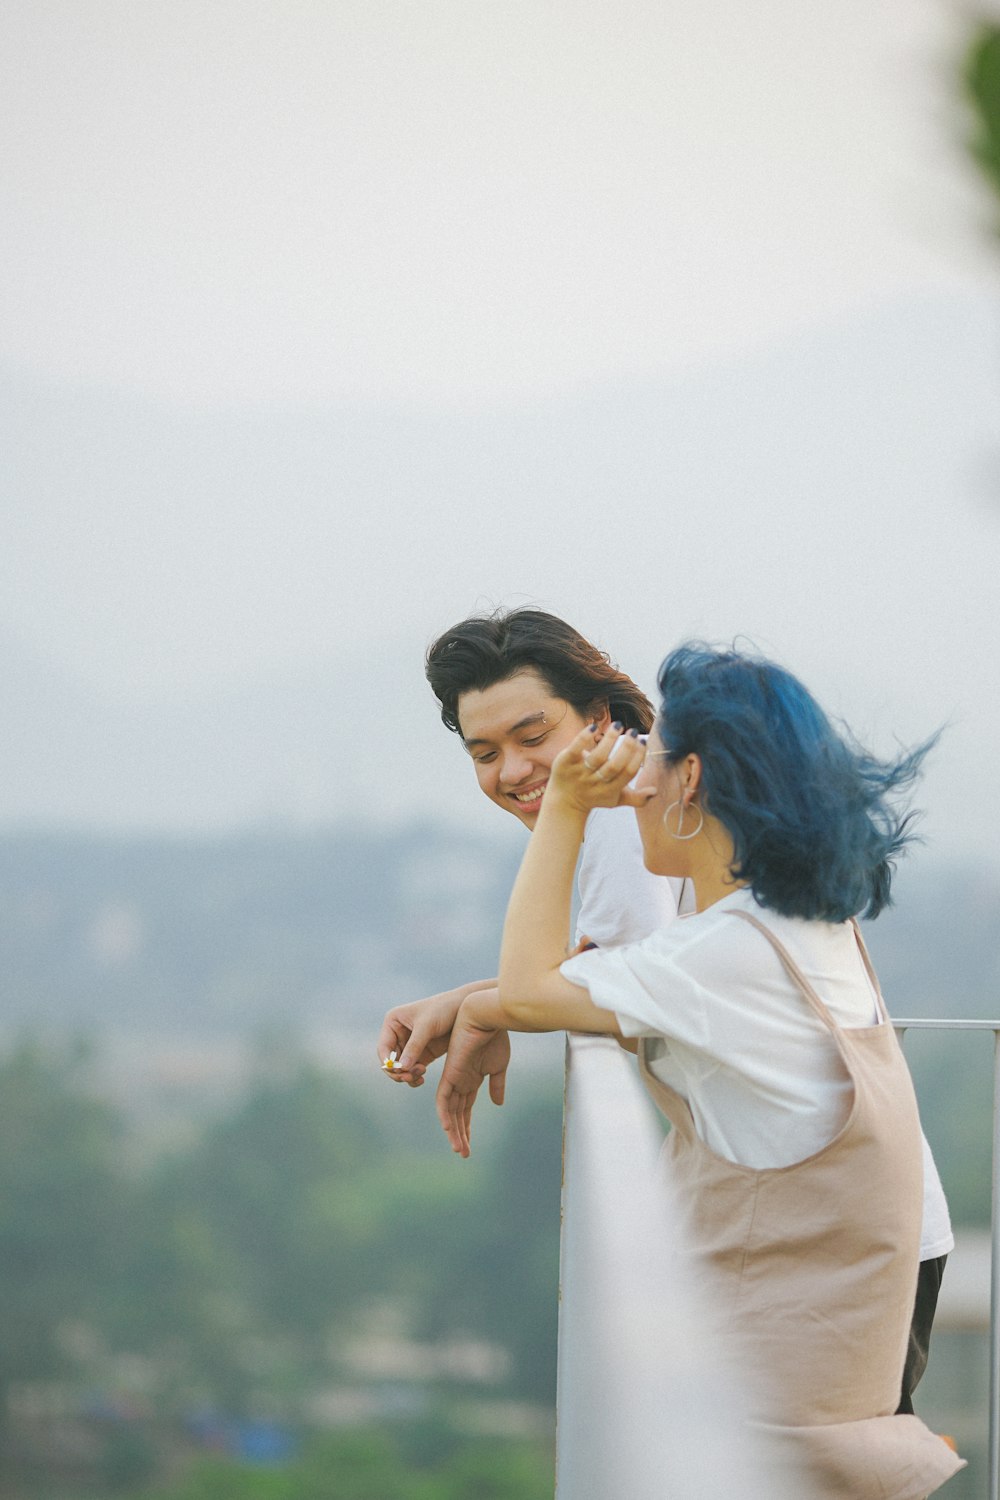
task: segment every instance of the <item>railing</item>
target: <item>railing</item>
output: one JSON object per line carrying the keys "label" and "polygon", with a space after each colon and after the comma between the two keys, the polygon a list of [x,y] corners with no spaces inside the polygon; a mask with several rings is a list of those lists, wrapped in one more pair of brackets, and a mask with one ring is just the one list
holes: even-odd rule
{"label": "railing", "polygon": [[[694,1296],[675,1265],[665,1271],[665,1248],[671,1243],[669,1207],[660,1191],[649,1192],[660,1140],[652,1107],[633,1068],[617,1044],[606,1037],[571,1035],[567,1040],[562,1241],[561,1245],[556,1500],[605,1500],[616,1493],[637,1500],[660,1500],[665,1492],[684,1500],[714,1500],[719,1494],[739,1494],[742,1500],[808,1499],[809,1489],[800,1476],[775,1475],[767,1455],[755,1447],[740,1418],[740,1380],[713,1355]],[[994,1035],[994,1078],[988,1500],[1000,1500],[1000,1021],[900,1020],[893,1022],[901,1037],[909,1029],[990,1030]]]}
{"label": "railing", "polygon": [[907,1030],[992,1031],[994,1040],[993,1075],[992,1164],[991,1193],[991,1252],[988,1429],[988,1500],[1000,1500],[1000,1020],[955,1020],[902,1018],[894,1020],[894,1027],[902,1040]]}
{"label": "railing", "polygon": [[664,1500],[718,1500],[719,1495],[739,1495],[742,1500],[772,1500],[785,1495],[808,1500],[809,1490],[800,1481],[779,1483],[740,1417],[739,1384],[719,1363],[680,1268],[668,1265],[669,1209],[662,1194],[650,1190],[661,1136],[656,1127],[653,1109],[628,1058],[609,1037],[571,1035],[567,1044],[559,1341],[556,1500]]}

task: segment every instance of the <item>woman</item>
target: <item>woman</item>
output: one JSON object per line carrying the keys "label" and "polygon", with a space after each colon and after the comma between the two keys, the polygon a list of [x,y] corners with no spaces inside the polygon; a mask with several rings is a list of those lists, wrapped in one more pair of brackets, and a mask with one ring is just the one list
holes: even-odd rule
{"label": "woman", "polygon": [[[648,754],[635,732],[587,726],[554,761],[543,805],[511,898],[503,939],[498,993],[471,995],[459,1010],[438,1095],[439,1114],[455,1150],[467,1156],[469,1112],[482,1076],[480,1059],[499,1029],[596,1031],[635,1043],[647,1088],[673,1126],[664,1162],[681,1212],[681,1233],[751,1383],[754,1419],[804,1451],[828,1493],[860,1499],[920,1500],[962,1465],[913,1415],[896,1415],[919,1258],[922,1186],[921,1136],[912,1086],[853,917],[877,915],[889,901],[893,861],[908,841],[907,819],[893,810],[892,799],[913,781],[928,746],[885,765],[837,735],[813,699],[788,672],[747,655],[688,646],[671,653],[660,671],[661,706]],[[694,882],[697,914],[623,948],[562,956],[573,870],[585,822],[594,807],[634,807],[648,870]]]}

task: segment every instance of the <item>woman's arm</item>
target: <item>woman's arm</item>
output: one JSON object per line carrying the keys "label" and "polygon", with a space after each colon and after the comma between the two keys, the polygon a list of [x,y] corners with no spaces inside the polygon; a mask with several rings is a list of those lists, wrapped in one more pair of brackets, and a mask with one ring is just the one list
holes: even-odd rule
{"label": "woman's arm", "polygon": [[610,730],[598,745],[591,731],[585,731],[558,757],[510,899],[502,943],[498,991],[480,991],[464,1000],[454,1026],[436,1100],[438,1116],[455,1152],[469,1156],[472,1107],[485,1075],[487,1058],[498,1034],[504,1029],[539,1032],[565,1029],[620,1036],[616,1015],[593,1004],[587,990],[566,980],[558,970],[565,957],[565,936],[569,923],[573,874],[587,816],[593,806],[638,805],[644,796],[627,788],[642,762],[644,747],[634,738]]}
{"label": "woman's arm", "polygon": [[642,764],[646,749],[637,738],[611,729],[597,743],[591,731],[584,730],[554,761],[551,777],[511,895],[502,939],[497,1010],[476,1010],[477,996],[469,997],[469,1019],[525,1031],[576,1030],[615,1034],[618,1028],[613,1013],[593,1005],[586,990],[567,981],[558,970],[565,957],[565,937],[569,924],[573,874],[588,814],[595,807],[636,807],[653,794],[636,791],[628,786]]}

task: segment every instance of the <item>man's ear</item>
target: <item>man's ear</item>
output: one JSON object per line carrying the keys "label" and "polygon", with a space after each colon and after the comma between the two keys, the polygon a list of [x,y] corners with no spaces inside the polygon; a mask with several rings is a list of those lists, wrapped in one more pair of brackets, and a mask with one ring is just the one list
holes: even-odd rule
{"label": "man's ear", "polygon": [[612,721],[608,701],[604,699],[599,699],[592,704],[590,710],[591,722],[595,723],[597,730],[602,733],[609,728]]}

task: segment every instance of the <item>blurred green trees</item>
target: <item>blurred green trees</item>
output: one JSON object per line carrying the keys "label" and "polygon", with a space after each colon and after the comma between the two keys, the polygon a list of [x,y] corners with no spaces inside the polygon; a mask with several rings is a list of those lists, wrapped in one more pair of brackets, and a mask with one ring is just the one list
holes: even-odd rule
{"label": "blurred green trees", "polygon": [[[218,1376],[228,1375],[226,1393],[229,1406],[242,1405],[247,1385],[260,1378],[262,1358],[270,1361],[272,1377],[281,1350],[290,1350],[300,1379],[324,1367],[332,1330],[350,1325],[364,1295],[378,1289],[377,1275],[384,1266],[384,1207],[376,1186],[387,1151],[383,1133],[342,1082],[301,1061],[279,1077],[262,1077],[234,1110],[210,1123],[196,1144],[164,1165],[156,1175],[156,1199],[175,1251],[199,1275],[187,1278],[198,1294],[184,1322],[191,1338],[208,1325],[216,1348],[225,1347],[238,1362],[211,1361]],[[202,1347],[199,1355],[203,1367],[212,1350]]]}
{"label": "blurred green trees", "polygon": [[[177,1146],[151,1153],[131,1125],[93,1094],[88,1055],[23,1044],[0,1062],[0,1329],[0,1395],[14,1394],[12,1428],[24,1420],[26,1392],[56,1392],[56,1406],[91,1435],[90,1478],[135,1487],[168,1447],[196,1451],[199,1414],[221,1434],[271,1413],[291,1438],[310,1426],[311,1401],[326,1390],[356,1388],[349,1350],[379,1306],[392,1308],[391,1335],[427,1348],[457,1336],[508,1352],[478,1391],[457,1373],[431,1369],[406,1398],[389,1394],[392,1438],[332,1436],[322,1463],[308,1444],[289,1495],[345,1498],[533,1495],[531,1475],[550,1463],[536,1442],[500,1462],[506,1446],[465,1436],[419,1413],[429,1401],[444,1410],[502,1396],[553,1405],[559,1208],[560,1099],[521,1092],[521,1105],[490,1114],[473,1163],[458,1162],[428,1122],[431,1100],[376,1083],[379,1113],[342,1079],[294,1056],[263,1061],[244,1093]],[[230,1479],[242,1496],[284,1496],[286,1467],[262,1470],[244,1484],[229,1460],[196,1465],[176,1495],[224,1499]],[[20,1439],[0,1446],[0,1468],[10,1476],[28,1449]],[[342,1488],[330,1483],[337,1464],[345,1470]],[[380,1377],[368,1380],[377,1408]]]}
{"label": "blurred green trees", "polygon": [[118,1227],[129,1191],[118,1166],[121,1131],[111,1107],[85,1093],[81,1080],[86,1058],[81,1050],[50,1054],[26,1043],[0,1061],[0,1329],[0,1423],[6,1419],[8,1394],[13,1382],[48,1379],[60,1374],[68,1366],[64,1335],[69,1324],[96,1317],[115,1296]]}
{"label": "blurred green trees", "polygon": [[396,1432],[368,1429],[317,1437],[298,1461],[278,1471],[207,1458],[193,1466],[179,1483],[158,1488],[142,1500],[551,1500],[553,1481],[551,1459],[540,1444],[522,1440],[468,1439],[447,1445],[439,1454],[415,1463],[407,1450],[407,1429]]}

